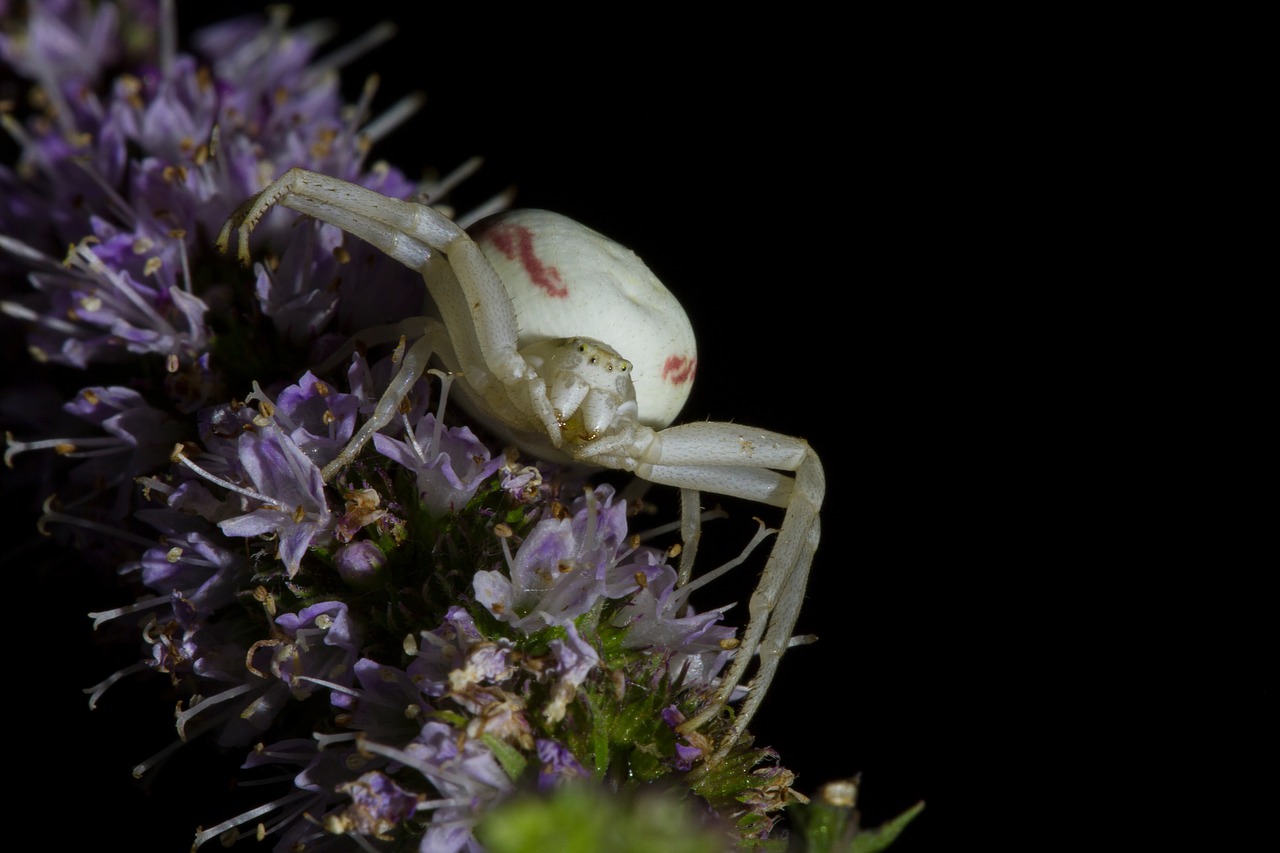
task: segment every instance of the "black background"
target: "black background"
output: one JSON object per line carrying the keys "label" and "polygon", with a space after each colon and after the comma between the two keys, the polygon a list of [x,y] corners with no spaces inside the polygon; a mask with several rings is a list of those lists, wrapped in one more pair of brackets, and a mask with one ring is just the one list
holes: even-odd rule
{"label": "black background", "polygon": [[[297,21],[331,13],[341,24],[340,44],[384,17],[398,20],[400,36],[344,72],[352,99],[367,74],[381,74],[379,108],[414,90],[427,93],[427,107],[374,151],[410,174],[429,166],[445,170],[478,153],[487,166],[458,196],[464,205],[515,184],[518,205],[559,210],[633,248],[684,303],[699,337],[699,377],[683,418],[737,421],[805,437],[825,462],[828,486],[823,535],[798,628],[821,639],[788,655],[752,730],[799,775],[797,789],[812,794],[822,782],[861,773],[864,822],[878,824],[923,799],[928,808],[894,848],[902,853],[938,849],[994,816],[999,796],[990,786],[997,735],[1038,712],[1021,689],[1047,661],[1021,644],[1019,624],[1028,618],[1022,578],[1034,556],[1023,547],[1035,524],[1034,459],[1012,469],[992,465],[993,447],[1022,428],[1002,406],[1021,386],[991,376],[1011,353],[999,312],[1004,295],[983,282],[999,274],[984,224],[974,220],[988,154],[976,141],[974,81],[958,82],[954,55],[936,56],[915,22],[837,21],[800,13],[780,21],[739,19],[696,26],[678,16],[629,17],[620,22],[413,8],[423,19],[412,24],[391,4],[307,4]],[[109,692],[99,711],[73,714],[42,749],[58,755],[47,784],[68,784],[87,823],[151,850],[187,849],[193,824],[225,816],[218,774],[202,772],[203,746],[188,747],[145,794],[127,773],[131,764],[169,740],[170,711],[132,702],[127,687]],[[92,654],[87,619],[57,615],[48,628],[57,641],[30,662],[40,686],[37,714],[59,719],[84,703],[80,690],[132,656],[106,647]],[[116,604],[66,566],[54,566],[33,595],[73,597],[76,614]],[[183,31],[257,4],[179,4]],[[754,569],[745,569],[706,605],[746,597]],[[749,532],[756,507],[730,504],[736,526]]]}

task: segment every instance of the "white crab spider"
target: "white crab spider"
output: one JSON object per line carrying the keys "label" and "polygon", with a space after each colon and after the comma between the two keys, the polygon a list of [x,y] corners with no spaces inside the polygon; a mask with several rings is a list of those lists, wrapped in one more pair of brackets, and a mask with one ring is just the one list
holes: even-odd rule
{"label": "white crab spider", "polygon": [[696,361],[693,331],[681,306],[635,254],[572,220],[541,210],[510,211],[480,223],[474,238],[443,214],[425,205],[393,199],[339,179],[294,168],[239,207],[223,227],[217,246],[226,251],[232,230],[238,230],[240,259],[249,263],[248,234],[277,203],[339,227],[421,273],[440,319],[417,318],[419,341],[405,353],[401,369],[368,420],[323,474],[326,482],[354,460],[364,444],[396,414],[402,398],[422,374],[433,354],[456,378],[451,391],[486,426],[538,458],[631,471],[644,480],[682,489],[682,582],[688,581],[699,530],[698,492],[711,492],[786,508],[777,539],[749,604],[749,620],[733,662],[708,706],[681,726],[687,732],[699,727],[726,705],[756,655],[760,662],[728,736],[718,746],[713,761],[727,753],[753,717],[790,642],[820,533],[818,514],[826,485],[818,457],[803,439],[731,423],[699,422],[669,427],[687,398]]}

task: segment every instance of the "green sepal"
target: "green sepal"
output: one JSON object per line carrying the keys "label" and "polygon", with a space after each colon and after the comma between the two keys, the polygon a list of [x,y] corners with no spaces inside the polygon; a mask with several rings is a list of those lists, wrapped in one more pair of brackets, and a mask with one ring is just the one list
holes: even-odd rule
{"label": "green sepal", "polygon": [[925,807],[922,801],[876,828],[859,828],[858,814],[852,803],[842,805],[819,797],[807,805],[795,805],[788,809],[788,817],[793,827],[791,850],[795,853],[877,853],[887,849],[903,830]]}
{"label": "green sepal", "polygon": [[518,782],[528,766],[528,760],[514,747],[502,740],[489,733],[482,733],[480,740],[489,747],[510,779],[514,782]]}

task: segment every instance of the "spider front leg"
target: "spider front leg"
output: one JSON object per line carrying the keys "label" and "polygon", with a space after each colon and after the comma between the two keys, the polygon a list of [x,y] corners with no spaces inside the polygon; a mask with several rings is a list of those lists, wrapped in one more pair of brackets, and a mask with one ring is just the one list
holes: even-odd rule
{"label": "spider front leg", "polygon": [[400,409],[401,404],[419,378],[424,375],[433,351],[433,340],[440,341],[439,325],[428,318],[422,318],[426,326],[424,335],[410,347],[404,350],[400,358],[400,367],[379,400],[372,414],[332,461],[325,465],[321,472],[322,482],[329,483],[341,471],[353,464],[361,451],[375,433],[390,423]]}
{"label": "spider front leg", "polygon": [[[493,376],[504,384],[520,380],[530,372],[517,350],[518,327],[510,299],[502,283],[478,247],[461,227],[431,207],[390,197],[334,177],[294,167],[236,209],[224,225],[217,240],[218,249],[227,251],[233,230],[240,237],[239,258],[249,264],[248,235],[273,205],[280,205],[314,217],[366,241],[394,259],[422,274],[431,298],[439,312],[462,370]],[[437,252],[446,256],[452,275],[432,270]]]}
{"label": "spider front leg", "polygon": [[[742,498],[786,508],[778,536],[749,604],[749,620],[732,664],[709,705],[680,726],[683,731],[695,730],[721,711],[744,678],[754,656],[760,662],[745,698],[737,711],[729,736],[724,739],[711,760],[720,761],[744,732],[759,707],[790,643],[805,592],[809,570],[820,538],[819,512],[825,491],[825,477],[819,458],[803,439],[727,423],[694,423],[669,428],[656,434],[634,469],[637,475],[652,482]],[[697,512],[696,502],[684,512]]]}
{"label": "spider front leg", "polygon": [[240,260],[249,263],[248,235],[274,205],[282,205],[313,217],[367,241],[394,259],[419,272],[442,323],[429,327],[424,339],[407,352],[399,373],[378,405],[375,414],[322,473],[326,482],[352,461],[373,434],[393,417],[403,396],[423,372],[432,353],[438,354],[448,370],[464,377],[463,397],[500,410],[514,406],[556,440],[555,417],[535,374],[518,350],[518,328],[508,292],[479,247],[461,227],[429,206],[392,198],[337,178],[293,168],[235,210],[221,229],[216,245],[226,252],[233,231],[238,235]]}

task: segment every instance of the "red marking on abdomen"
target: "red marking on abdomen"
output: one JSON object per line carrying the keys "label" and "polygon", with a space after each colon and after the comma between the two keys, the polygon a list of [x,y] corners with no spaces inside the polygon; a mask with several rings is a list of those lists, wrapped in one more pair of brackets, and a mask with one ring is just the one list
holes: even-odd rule
{"label": "red marking on abdomen", "polygon": [[549,296],[555,298],[564,298],[569,295],[557,267],[544,265],[534,250],[532,232],[525,226],[500,224],[483,232],[482,238],[488,241],[509,259],[518,261],[532,282]]}
{"label": "red marking on abdomen", "polygon": [[696,371],[696,359],[672,355],[665,360],[661,373],[663,379],[676,385],[691,381]]}

